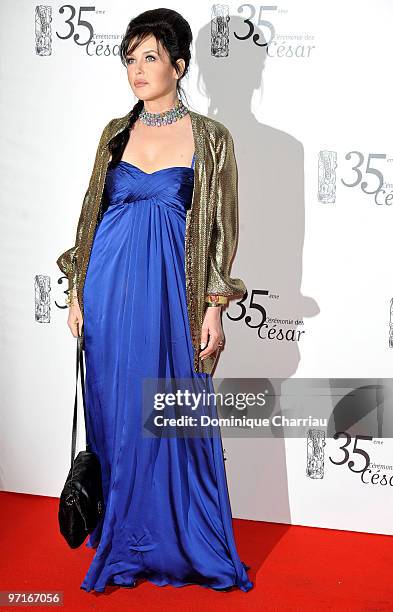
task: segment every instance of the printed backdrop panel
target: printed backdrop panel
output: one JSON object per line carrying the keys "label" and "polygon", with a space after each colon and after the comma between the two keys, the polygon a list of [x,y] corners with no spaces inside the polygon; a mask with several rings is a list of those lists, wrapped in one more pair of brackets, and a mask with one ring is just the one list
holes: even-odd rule
{"label": "printed backdrop panel", "polygon": [[[393,5],[388,0],[331,2],[297,0],[279,6],[170,2],[165,5],[182,13],[192,27],[194,38],[191,71],[184,83],[189,107],[224,122],[233,135],[239,175],[239,244],[231,275],[243,278],[249,291],[242,300],[232,302],[222,315],[227,342],[214,376],[264,379],[297,377],[325,379],[332,390],[339,379],[351,378],[348,392],[362,389],[365,379],[389,378],[392,360],[392,276],[390,271],[393,188],[390,66]],[[88,5],[3,0],[0,7],[2,217],[0,246],[3,269],[0,281],[2,308],[3,399],[0,456],[0,487],[5,490],[59,496],[69,467],[75,367],[75,342],[67,326],[66,281],[55,264],[58,256],[73,244],[77,221],[102,128],[112,118],[124,115],[136,102],[117,52],[130,17],[157,6],[151,2],[100,2]],[[278,436],[226,438],[223,442],[234,517],[391,534],[392,444],[388,428],[392,407],[388,397],[384,403],[373,402],[352,415],[351,426],[368,416],[369,438],[361,441],[349,427],[336,439],[322,426],[310,429],[303,437]],[[338,410],[333,390],[329,396],[331,416]],[[351,470],[351,460],[359,470],[361,458],[366,462],[362,473]]]}

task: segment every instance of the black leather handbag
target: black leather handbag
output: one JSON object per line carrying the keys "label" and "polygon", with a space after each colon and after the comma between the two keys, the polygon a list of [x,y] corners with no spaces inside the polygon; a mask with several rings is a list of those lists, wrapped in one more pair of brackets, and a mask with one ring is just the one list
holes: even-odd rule
{"label": "black leather handbag", "polygon": [[86,428],[85,388],[83,358],[82,337],[78,334],[77,343],[76,372],[76,384],[72,434],[71,467],[60,497],[58,516],[60,531],[71,548],[77,548],[83,543],[88,534],[92,532],[103,515],[104,505],[103,498],[101,468],[98,456],[90,450],[88,443],[86,443],[86,449],[79,452],[75,459],[77,423],[77,396],[79,369],[81,373],[81,381],[84,415]]}

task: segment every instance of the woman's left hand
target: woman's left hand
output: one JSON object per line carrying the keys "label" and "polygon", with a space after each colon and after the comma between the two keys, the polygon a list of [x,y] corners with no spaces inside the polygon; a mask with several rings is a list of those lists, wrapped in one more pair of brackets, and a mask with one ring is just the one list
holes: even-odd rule
{"label": "woman's left hand", "polygon": [[207,306],[201,332],[201,348],[205,346],[200,352],[199,357],[202,359],[214,353],[219,348],[219,343],[224,341],[224,335],[221,322],[221,307],[211,307]]}

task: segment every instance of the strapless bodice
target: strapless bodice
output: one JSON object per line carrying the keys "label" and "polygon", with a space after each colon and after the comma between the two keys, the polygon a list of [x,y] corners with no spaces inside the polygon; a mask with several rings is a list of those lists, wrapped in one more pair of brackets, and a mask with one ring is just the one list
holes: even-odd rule
{"label": "strapless bodice", "polygon": [[180,212],[187,211],[191,204],[194,181],[194,156],[192,166],[174,166],[157,170],[151,173],[147,173],[131,163],[122,160],[115,166],[108,170],[105,183],[104,194],[107,204],[107,208],[114,206],[125,205],[143,201],[149,201]]}

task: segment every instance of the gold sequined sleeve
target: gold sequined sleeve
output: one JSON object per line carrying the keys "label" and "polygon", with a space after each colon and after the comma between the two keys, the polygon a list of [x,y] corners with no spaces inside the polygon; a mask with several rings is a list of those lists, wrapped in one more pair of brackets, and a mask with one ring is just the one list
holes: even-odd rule
{"label": "gold sequined sleeve", "polygon": [[68,288],[70,291],[77,288],[78,282],[78,268],[77,264],[78,250],[80,246],[85,222],[90,200],[90,196],[92,185],[92,179],[95,167],[98,161],[100,153],[104,143],[107,141],[108,131],[109,130],[113,120],[111,120],[105,127],[102,133],[97,149],[93,169],[87,190],[84,196],[77,226],[75,242],[74,246],[67,250],[59,256],[56,262],[61,271],[68,277]]}
{"label": "gold sequined sleeve", "polygon": [[208,268],[206,294],[212,294],[241,297],[246,293],[247,289],[242,279],[230,277],[231,266],[238,239],[238,173],[232,136],[226,127],[224,133],[220,135],[217,153],[218,164],[217,177],[217,199],[215,216],[209,249]]}

